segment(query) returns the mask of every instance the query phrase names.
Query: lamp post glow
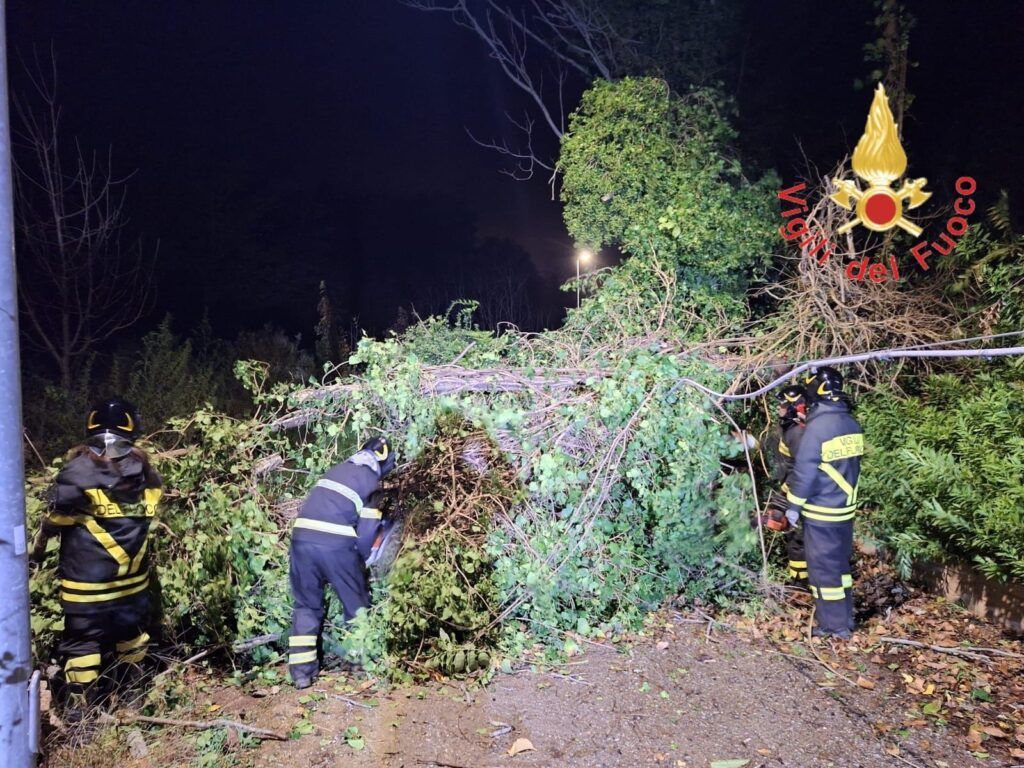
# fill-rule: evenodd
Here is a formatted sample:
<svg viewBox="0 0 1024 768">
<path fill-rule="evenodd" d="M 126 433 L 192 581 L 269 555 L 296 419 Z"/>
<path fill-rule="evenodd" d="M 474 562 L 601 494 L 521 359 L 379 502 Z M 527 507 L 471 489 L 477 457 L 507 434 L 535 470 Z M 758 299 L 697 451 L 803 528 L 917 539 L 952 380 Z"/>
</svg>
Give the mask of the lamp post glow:
<svg viewBox="0 0 1024 768">
<path fill-rule="evenodd" d="M 576 269 L 577 291 L 577 309 L 580 305 L 580 267 L 581 263 L 588 263 L 591 259 L 593 255 L 591 251 L 586 249 L 577 251 L 576 257 Z"/>
</svg>

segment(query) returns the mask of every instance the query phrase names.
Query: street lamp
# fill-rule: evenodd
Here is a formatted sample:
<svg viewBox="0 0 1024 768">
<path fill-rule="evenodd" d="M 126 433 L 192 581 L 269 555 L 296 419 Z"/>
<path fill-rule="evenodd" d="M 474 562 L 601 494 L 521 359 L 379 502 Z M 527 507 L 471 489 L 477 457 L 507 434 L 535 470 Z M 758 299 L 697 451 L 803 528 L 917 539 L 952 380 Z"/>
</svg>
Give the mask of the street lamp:
<svg viewBox="0 0 1024 768">
<path fill-rule="evenodd" d="M 592 252 L 587 249 L 583 249 L 576 252 L 576 267 L 577 289 L 577 309 L 580 305 L 580 293 L 581 289 L 580 284 L 580 267 L 581 263 L 585 264 L 589 262 L 593 256 Z"/>
</svg>

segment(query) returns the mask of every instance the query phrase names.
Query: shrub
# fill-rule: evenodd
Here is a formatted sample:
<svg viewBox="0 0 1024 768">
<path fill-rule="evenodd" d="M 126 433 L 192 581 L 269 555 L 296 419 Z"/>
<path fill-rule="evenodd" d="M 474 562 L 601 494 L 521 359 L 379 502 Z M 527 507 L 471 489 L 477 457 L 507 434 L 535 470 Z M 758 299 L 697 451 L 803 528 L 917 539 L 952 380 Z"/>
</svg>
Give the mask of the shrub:
<svg viewBox="0 0 1024 768">
<path fill-rule="evenodd" d="M 940 561 L 958 558 L 972 561 L 979 570 L 992 578 L 1024 578 L 1024 381 L 1019 364 L 1000 366 L 974 375 L 941 374 L 927 378 L 921 384 L 919 393 L 902 401 L 886 391 L 866 398 L 858 408 L 869 446 L 862 473 L 861 500 L 874 510 L 869 519 L 873 532 L 893 546 L 902 570 L 907 573 L 916 558 Z"/>
</svg>

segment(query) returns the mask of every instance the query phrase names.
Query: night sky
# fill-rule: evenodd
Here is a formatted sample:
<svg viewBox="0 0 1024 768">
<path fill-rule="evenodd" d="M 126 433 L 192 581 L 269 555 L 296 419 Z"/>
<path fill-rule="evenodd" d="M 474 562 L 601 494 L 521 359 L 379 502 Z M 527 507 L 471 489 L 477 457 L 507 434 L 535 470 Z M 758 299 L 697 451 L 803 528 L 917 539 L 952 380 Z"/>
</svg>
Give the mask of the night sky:
<svg viewBox="0 0 1024 768">
<path fill-rule="evenodd" d="M 13 92 L 26 89 L 19 59 L 56 49 L 66 128 L 90 148 L 113 146 L 115 165 L 122 172 L 136 171 L 128 186 L 129 230 L 160 246 L 157 307 L 154 318 L 170 310 L 184 329 L 208 311 L 218 333 L 273 322 L 309 336 L 319 280 L 327 279 L 342 312 L 359 315 L 361 325 L 378 334 L 424 280 L 462 268 L 460 260 L 484 238 L 504 238 L 507 262 L 538 269 L 538 279 L 552 289 L 572 273 L 572 245 L 544 177 L 523 184 L 500 174 L 501 159 L 469 141 L 465 128 L 487 138 L 508 132 L 504 110 L 519 113 L 526 104 L 474 37 L 441 14 L 422 14 L 391 0 L 166 3 L 9 0 L 7 22 Z M 912 174 L 928 176 L 932 188 L 948 187 L 963 172 L 978 176 L 983 202 L 991 202 L 999 188 L 1008 188 L 1018 210 L 1024 193 L 1021 147 L 1024 2 L 921 2 L 908 3 L 919 24 L 912 33 L 910 89 L 917 97 L 904 133 Z M 800 172 L 801 150 L 824 171 L 853 147 L 863 127 L 871 91 L 853 91 L 852 82 L 870 70 L 862 56 L 872 9 L 866 0 L 805 4 L 758 0 L 747 5 L 731 87 L 738 99 L 742 150 L 753 168 L 775 167 L 786 180 Z M 556 318 L 571 295 L 548 294 Z"/>
</svg>

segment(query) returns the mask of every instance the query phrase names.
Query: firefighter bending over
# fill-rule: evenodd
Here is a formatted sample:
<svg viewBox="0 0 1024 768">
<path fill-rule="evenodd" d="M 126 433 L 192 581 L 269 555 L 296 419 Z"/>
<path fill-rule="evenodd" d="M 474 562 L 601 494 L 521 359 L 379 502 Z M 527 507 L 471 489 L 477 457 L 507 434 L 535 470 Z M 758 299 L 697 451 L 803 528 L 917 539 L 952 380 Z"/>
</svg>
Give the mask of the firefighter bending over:
<svg viewBox="0 0 1024 768">
<path fill-rule="evenodd" d="M 841 374 L 831 367 L 820 367 L 807 379 L 805 389 L 808 408 L 806 427 L 789 476 L 787 519 L 794 526 L 802 515 L 809 586 L 816 603 L 814 635 L 849 639 L 854 628 L 851 564 L 853 539 L 853 523 L 857 500 L 857 488 L 864 446 L 863 431 L 851 414 Z"/>
<path fill-rule="evenodd" d="M 89 708 L 99 703 L 111 689 L 113 677 L 134 676 L 146 655 L 150 638 L 147 629 L 150 620 L 148 540 L 162 493 L 162 481 L 144 452 L 133 445 L 141 430 L 138 412 L 130 402 L 115 398 L 97 404 L 88 414 L 85 443 L 72 451 L 51 492 L 51 506 L 33 546 L 31 560 L 38 565 L 44 558 L 48 538 L 60 536 L 58 567 L 61 606 L 65 615 L 63 636 L 57 651 L 63 665 L 62 675 L 65 723 L 79 722 Z"/>
<path fill-rule="evenodd" d="M 319 672 L 319 643 L 324 611 L 324 588 L 329 583 L 342 603 L 345 620 L 351 621 L 359 609 L 368 608 L 370 603 L 366 572 L 366 559 L 380 527 L 381 513 L 372 503 L 381 481 L 395 466 L 395 456 L 386 439 L 377 436 L 364 444 L 360 450 L 343 463 L 332 467 L 310 492 L 302 506 L 293 527 L 290 556 L 290 582 L 293 601 L 293 617 L 289 645 L 289 672 L 296 688 L 305 688 L 311 685 Z"/>
</svg>

